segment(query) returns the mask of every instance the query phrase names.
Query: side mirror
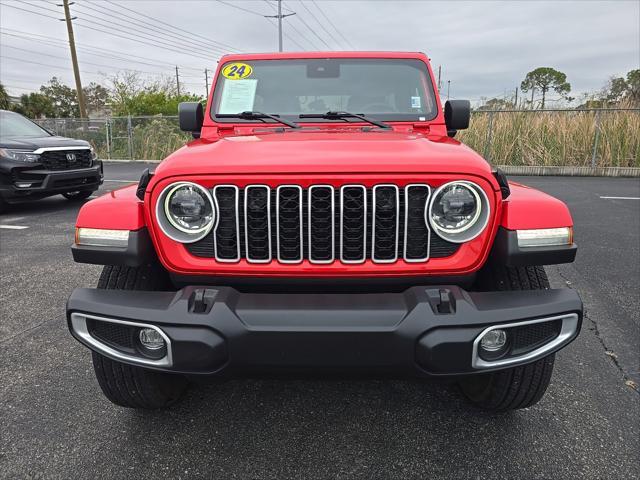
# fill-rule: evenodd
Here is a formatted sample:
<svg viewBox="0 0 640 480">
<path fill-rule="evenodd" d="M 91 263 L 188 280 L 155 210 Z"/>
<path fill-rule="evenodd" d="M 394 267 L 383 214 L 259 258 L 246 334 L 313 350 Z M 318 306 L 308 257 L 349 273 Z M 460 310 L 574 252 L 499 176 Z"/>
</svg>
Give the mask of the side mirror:
<svg viewBox="0 0 640 480">
<path fill-rule="evenodd" d="M 187 132 L 191 132 L 195 139 L 199 137 L 203 122 L 204 116 L 202 104 L 198 102 L 181 102 L 178 108 L 180 129 Z"/>
<path fill-rule="evenodd" d="M 444 115 L 445 113 L 445 123 L 447 128 L 447 132 L 450 137 L 454 137 L 458 130 L 468 128 L 470 119 L 471 109 L 469 100 L 450 100 L 445 103 Z"/>
</svg>

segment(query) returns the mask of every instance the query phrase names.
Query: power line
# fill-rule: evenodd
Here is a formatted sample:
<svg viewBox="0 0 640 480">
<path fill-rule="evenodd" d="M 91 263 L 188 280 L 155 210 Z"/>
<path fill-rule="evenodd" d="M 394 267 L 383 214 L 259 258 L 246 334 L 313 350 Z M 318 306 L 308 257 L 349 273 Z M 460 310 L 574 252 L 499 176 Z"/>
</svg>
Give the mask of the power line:
<svg viewBox="0 0 640 480">
<path fill-rule="evenodd" d="M 337 40 L 331 32 L 329 32 L 322 22 L 320 22 L 314 13 L 309 9 L 305 3 L 300 0 L 297 1 L 302 5 L 302 6 L 311 16 L 321 27 L 325 32 L 338 46 L 338 48 L 342 48 L 339 41 Z"/>
<path fill-rule="evenodd" d="M 203 36 L 178 27 L 172 25 L 161 20 L 132 9 L 119 4 L 117 4 L 110 0 L 104 0 L 108 3 L 118 7 L 136 14 L 142 17 L 146 18 L 164 25 L 186 34 L 203 39 L 211 43 L 217 44 L 228 49 L 236 51 L 240 51 L 240 50 L 230 45 L 214 40 L 208 38 Z"/>
<path fill-rule="evenodd" d="M 300 37 L 305 39 L 311 46 L 313 50 L 318 50 L 317 46 L 309 38 L 309 37 L 302 34 L 293 23 L 289 23 L 288 26 L 290 28 L 300 36 Z M 299 43 L 295 41 L 284 32 L 284 36 L 300 47 L 303 51 L 305 48 Z M 270 0 L 264 0 L 273 10 L 277 12 L 277 8 L 273 4 L 268 1 Z"/>
<path fill-rule="evenodd" d="M 283 51 L 283 33 L 282 29 L 283 21 L 286 17 L 296 15 L 296 12 L 286 13 L 282 13 L 282 0 L 277 0 L 278 4 L 277 11 L 276 15 L 265 15 L 265 18 L 273 18 L 277 19 L 278 23 L 278 51 L 281 52 Z"/>
<path fill-rule="evenodd" d="M 276 28 L 278 28 L 277 24 L 273 20 L 268 18 L 263 14 L 237 5 L 227 1 L 221 0 L 215 0 L 217 2 L 247 13 L 265 18 L 270 22 L 270 24 Z M 303 46 L 285 32 L 283 35 L 289 40 L 293 43 L 297 45 L 303 50 L 306 50 Z"/>
<path fill-rule="evenodd" d="M 87 4 L 82 4 L 80 8 L 88 9 L 104 16 L 105 12 L 112 16 L 117 16 L 119 21 L 123 16 L 125 22 L 136 26 L 140 26 L 149 30 L 156 32 L 173 41 L 176 39 L 181 43 L 189 45 L 189 48 L 202 48 L 202 41 L 191 40 L 182 35 L 175 34 L 159 28 L 147 22 L 135 20 L 116 12 L 111 11 L 97 4 L 90 6 Z M 213 44 L 209 44 L 208 48 L 223 53 L 227 51 Z M 81 10 L 83 14 L 92 18 L 97 18 L 101 20 L 108 20 L 102 17 L 96 17 Z M 121 24 L 116 22 L 116 25 L 124 26 Z M 97 9 L 93 7 L 99 7 L 101 10 Z"/>
<path fill-rule="evenodd" d="M 133 34 L 127 31 L 116 29 L 109 25 L 107 25 L 93 21 L 82 19 L 77 19 L 80 21 L 89 23 L 89 25 L 77 25 L 83 28 L 89 29 L 117 37 L 156 47 L 164 48 L 166 50 L 185 55 L 187 54 L 193 57 L 197 57 L 206 60 L 210 61 L 211 59 L 200 54 L 197 54 L 192 51 L 186 52 L 167 47 L 168 44 L 158 40 L 149 39 L 145 37 L 140 37 L 140 34 Z M 59 18 L 30 10 L 2 3 L 2 5 L 5 6 L 45 17 L 59 20 Z M 131 36 L 128 37 L 109 31 L 90 26 L 92 24 L 97 24 L 116 31 L 124 33 Z"/>
<path fill-rule="evenodd" d="M 93 15 L 82 10 L 78 11 L 82 15 L 80 19 L 89 22 L 95 23 L 101 26 L 109 27 L 119 32 L 123 32 L 132 35 L 128 30 L 130 26 L 122 23 L 113 19 L 107 19 Z M 201 50 L 202 46 L 195 43 L 189 43 L 185 40 L 177 40 L 174 38 L 165 36 L 160 37 L 155 33 L 138 33 L 134 35 L 143 35 L 145 39 L 149 39 L 158 42 L 172 42 L 169 44 L 188 49 L 193 49 L 196 48 Z M 136 28 L 141 24 L 137 24 L 127 21 Z M 113 27 L 115 26 L 126 28 L 127 30 L 123 30 Z M 110 23 L 106 25 L 102 21 L 107 21 Z M 86 20 L 86 17 L 90 18 L 95 20 Z M 148 30 L 153 31 L 143 25 Z"/>
<path fill-rule="evenodd" d="M 79 22 L 87 22 L 88 26 L 81 23 L 78 26 L 89 30 L 96 31 L 135 42 L 155 47 L 159 47 L 169 51 L 198 58 L 204 60 L 211 61 L 212 58 L 197 54 L 191 51 L 187 52 L 167 47 L 166 44 L 159 44 L 142 37 L 135 38 L 137 37 L 132 34 L 133 38 L 130 36 L 126 36 L 106 30 L 103 30 L 92 25 L 96 23 L 82 19 L 78 19 Z M 107 28 L 113 28 L 108 26 L 107 26 Z"/>
<path fill-rule="evenodd" d="M 44 17 L 51 18 L 57 20 L 59 20 L 59 18 L 34 11 L 15 6 L 15 5 L 8 4 L 4 3 L 0 3 L 0 5 L 11 8 L 27 12 Z M 49 10 L 42 7 L 38 7 L 45 10 Z M 33 5 L 29 4 L 29 5 L 33 6 L 37 5 Z"/>
<path fill-rule="evenodd" d="M 306 28 L 314 34 L 314 36 L 330 50 L 331 50 L 331 48 L 327 42 L 315 32 L 315 30 L 309 26 L 302 16 L 298 15 L 297 14 L 296 18 L 303 23 Z"/>
<path fill-rule="evenodd" d="M 166 73 L 158 72 L 153 72 L 118 66 L 83 61 L 83 64 L 101 67 L 116 69 L 127 70 L 136 72 L 141 73 L 154 75 L 158 74 L 163 75 Z M 68 60 L 68 57 L 53 55 L 45 53 L 5 44 L 1 46 L 4 48 L 9 48 L 47 57 L 52 58 L 57 58 L 61 59 Z"/>
<path fill-rule="evenodd" d="M 316 2 L 316 0 L 311 0 L 312 2 L 320 12 L 327 21 L 334 29 L 338 34 L 346 43 L 351 49 L 355 49 L 351 43 L 342 33 L 335 25 L 320 7 Z"/>
<path fill-rule="evenodd" d="M 67 48 L 69 42 L 55 38 L 29 32 L 23 32 L 11 29 L 0 27 L 0 34 L 19 38 L 53 46 L 58 46 Z M 131 54 L 125 54 L 118 51 L 103 48 L 85 44 L 77 49 L 84 50 L 93 55 L 125 61 L 129 61 L 129 59 L 137 59 L 149 60 L 149 57 L 143 57 Z M 134 60 L 135 63 L 153 66 L 166 67 L 173 68 L 174 65 L 170 63 L 150 63 L 138 60 Z M 194 67 L 180 66 L 180 68 L 200 71 L 202 68 Z M 52 45 L 51 42 L 57 42 L 59 45 Z M 112 54 L 97 53 L 95 52 L 107 52 Z"/>
</svg>

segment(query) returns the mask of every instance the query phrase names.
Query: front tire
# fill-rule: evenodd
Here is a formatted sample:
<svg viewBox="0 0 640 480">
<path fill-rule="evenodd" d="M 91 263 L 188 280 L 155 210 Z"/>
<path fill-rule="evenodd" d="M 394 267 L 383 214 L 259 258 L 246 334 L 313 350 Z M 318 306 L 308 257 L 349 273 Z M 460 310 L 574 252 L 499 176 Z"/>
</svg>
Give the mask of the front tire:
<svg viewBox="0 0 640 480">
<path fill-rule="evenodd" d="M 188 383 L 185 377 L 175 374 L 164 373 L 126 364 L 112 360 L 96 352 L 92 352 L 94 371 L 99 384 L 104 394 L 112 403 L 124 407 L 142 409 L 155 409 L 167 407 L 179 400 L 186 389 Z M 154 291 L 170 289 L 170 284 L 166 272 L 157 264 L 138 267 L 105 266 L 98 282 L 98 288 L 121 290 L 139 290 Z"/>
<path fill-rule="evenodd" d="M 533 363 L 491 373 L 479 374 L 467 377 L 459 382 L 460 387 L 465 397 L 478 407 L 492 411 L 504 411 L 529 407 L 535 404 L 542 398 L 550 383 L 556 355 L 552 354 Z M 479 273 L 475 288 L 481 291 L 534 290 L 549 289 L 550 285 L 544 268 L 540 266 L 514 267 L 503 267 L 487 266 Z"/>
</svg>

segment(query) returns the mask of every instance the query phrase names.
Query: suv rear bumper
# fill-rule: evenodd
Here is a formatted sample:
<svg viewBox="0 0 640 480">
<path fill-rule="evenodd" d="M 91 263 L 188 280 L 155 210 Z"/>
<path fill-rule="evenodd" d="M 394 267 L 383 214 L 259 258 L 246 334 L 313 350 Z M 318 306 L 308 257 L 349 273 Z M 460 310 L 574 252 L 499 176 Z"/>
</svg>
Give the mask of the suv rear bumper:
<svg viewBox="0 0 640 480">
<path fill-rule="evenodd" d="M 241 293 L 229 287 L 200 287 L 190 286 L 176 292 L 151 292 L 91 289 L 76 289 L 68 300 L 67 309 L 68 326 L 75 338 L 93 350 L 116 360 L 153 369 L 187 374 L 218 375 L 256 373 L 328 371 L 425 376 L 465 375 L 501 369 L 532 362 L 564 347 L 578 335 L 582 320 L 582 303 L 577 293 L 570 289 L 476 293 L 465 291 L 456 286 L 428 287 L 413 287 L 402 293 L 370 294 L 267 294 Z M 478 357 L 479 336 L 488 328 L 498 326 L 516 328 L 522 322 L 530 323 L 560 321 L 563 327 L 557 336 L 527 354 L 487 363 Z M 90 326 L 102 321 L 128 331 L 133 342 L 137 341 L 136 329 L 147 327 L 159 329 L 167 344 L 167 356 L 155 361 L 139 351 L 124 350 L 93 335 Z"/>
<path fill-rule="evenodd" d="M 38 169 L 27 170 L 23 169 L 15 169 L 10 182 L 0 184 L 0 197 L 8 203 L 15 203 L 39 199 L 57 194 L 80 190 L 97 190 L 103 182 L 103 167 L 101 161 L 95 160 L 93 167 L 71 170 L 61 170 L 57 171 Z"/>
</svg>

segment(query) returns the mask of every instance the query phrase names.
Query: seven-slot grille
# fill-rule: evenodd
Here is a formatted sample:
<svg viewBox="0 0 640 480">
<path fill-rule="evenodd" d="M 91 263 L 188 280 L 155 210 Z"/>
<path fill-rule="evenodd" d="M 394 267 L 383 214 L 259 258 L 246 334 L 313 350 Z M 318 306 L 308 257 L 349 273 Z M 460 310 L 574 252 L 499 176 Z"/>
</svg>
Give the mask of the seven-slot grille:
<svg viewBox="0 0 640 480">
<path fill-rule="evenodd" d="M 47 170 L 67 170 L 91 167 L 92 162 L 90 149 L 54 150 L 44 151 L 40 156 L 40 161 Z"/>
<path fill-rule="evenodd" d="M 214 230 L 203 239 L 185 246 L 193 255 L 214 258 L 220 262 L 236 262 L 243 258 L 252 263 L 265 263 L 275 261 L 294 264 L 307 260 L 315 264 L 326 264 L 337 261 L 347 264 L 362 263 L 369 259 L 376 263 L 392 263 L 401 259 L 408 262 L 426 262 L 430 258 L 451 256 L 460 246 L 446 241 L 432 233 L 425 219 L 425 209 L 431 195 L 431 188 L 426 184 L 413 184 L 402 187 L 391 184 L 379 184 L 371 188 L 355 184 L 348 184 L 340 187 L 318 184 L 305 189 L 297 185 L 283 185 L 273 188 L 263 185 L 250 185 L 242 189 L 234 185 L 218 185 L 212 190 L 218 216 Z"/>
</svg>

